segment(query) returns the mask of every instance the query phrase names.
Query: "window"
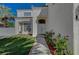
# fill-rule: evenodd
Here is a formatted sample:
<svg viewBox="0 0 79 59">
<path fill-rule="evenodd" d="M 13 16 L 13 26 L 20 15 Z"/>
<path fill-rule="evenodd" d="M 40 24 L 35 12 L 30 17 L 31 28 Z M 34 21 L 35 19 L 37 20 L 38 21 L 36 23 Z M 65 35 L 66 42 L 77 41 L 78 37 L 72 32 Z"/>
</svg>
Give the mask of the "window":
<svg viewBox="0 0 79 59">
<path fill-rule="evenodd" d="M 24 16 L 31 16 L 31 12 L 24 12 Z"/>
</svg>

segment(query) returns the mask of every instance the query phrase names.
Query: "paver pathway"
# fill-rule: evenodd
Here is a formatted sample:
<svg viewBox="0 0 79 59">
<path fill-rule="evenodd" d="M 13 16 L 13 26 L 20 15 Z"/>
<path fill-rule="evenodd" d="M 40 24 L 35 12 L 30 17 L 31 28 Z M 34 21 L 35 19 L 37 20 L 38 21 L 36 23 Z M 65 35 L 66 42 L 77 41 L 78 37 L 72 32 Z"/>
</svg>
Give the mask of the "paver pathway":
<svg viewBox="0 0 79 59">
<path fill-rule="evenodd" d="M 31 50 L 29 54 L 32 55 L 51 55 L 51 54 L 45 41 L 43 37 L 42 36 L 38 36 L 37 38 L 37 42 L 36 43 Z"/>
</svg>

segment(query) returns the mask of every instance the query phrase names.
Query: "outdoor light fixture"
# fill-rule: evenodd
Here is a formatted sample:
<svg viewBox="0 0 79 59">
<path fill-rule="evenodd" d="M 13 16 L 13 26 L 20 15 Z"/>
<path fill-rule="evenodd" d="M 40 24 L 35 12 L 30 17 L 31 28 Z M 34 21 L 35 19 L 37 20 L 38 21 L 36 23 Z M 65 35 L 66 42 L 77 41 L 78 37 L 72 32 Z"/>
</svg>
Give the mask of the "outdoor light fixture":
<svg viewBox="0 0 79 59">
<path fill-rule="evenodd" d="M 75 19 L 79 21 L 79 5 L 78 5 L 75 11 Z"/>
</svg>

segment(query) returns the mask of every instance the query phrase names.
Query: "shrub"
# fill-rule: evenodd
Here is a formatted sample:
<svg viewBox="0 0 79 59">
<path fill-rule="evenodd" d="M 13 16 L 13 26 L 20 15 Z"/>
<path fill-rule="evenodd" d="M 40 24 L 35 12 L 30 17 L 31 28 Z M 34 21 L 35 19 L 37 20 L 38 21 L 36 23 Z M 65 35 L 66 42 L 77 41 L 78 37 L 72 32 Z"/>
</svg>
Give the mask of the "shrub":
<svg viewBox="0 0 79 59">
<path fill-rule="evenodd" d="M 34 37 L 27 35 L 16 35 L 14 36 L 9 37 L 1 39 L 0 40 L 0 54 L 3 55 L 22 55 L 29 54 L 29 52 L 35 42 L 36 41 Z"/>
<path fill-rule="evenodd" d="M 51 54 L 56 55 L 69 55 L 74 54 L 71 52 L 73 51 L 68 48 L 68 36 L 64 36 L 60 34 L 56 35 L 54 31 L 53 33 L 51 32 L 45 32 L 47 33 L 43 34 L 47 44 L 50 50 Z"/>
</svg>

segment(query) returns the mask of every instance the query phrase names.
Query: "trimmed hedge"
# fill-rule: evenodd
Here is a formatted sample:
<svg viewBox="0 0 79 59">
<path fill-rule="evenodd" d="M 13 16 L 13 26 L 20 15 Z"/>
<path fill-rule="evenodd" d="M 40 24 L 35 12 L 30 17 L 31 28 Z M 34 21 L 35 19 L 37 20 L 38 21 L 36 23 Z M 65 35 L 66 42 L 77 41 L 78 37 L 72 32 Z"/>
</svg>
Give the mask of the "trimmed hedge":
<svg viewBox="0 0 79 59">
<path fill-rule="evenodd" d="M 0 55 L 28 55 L 30 50 L 35 42 L 36 41 L 34 37 L 27 35 L 16 35 L 14 36 L 1 39 L 0 40 Z"/>
</svg>

